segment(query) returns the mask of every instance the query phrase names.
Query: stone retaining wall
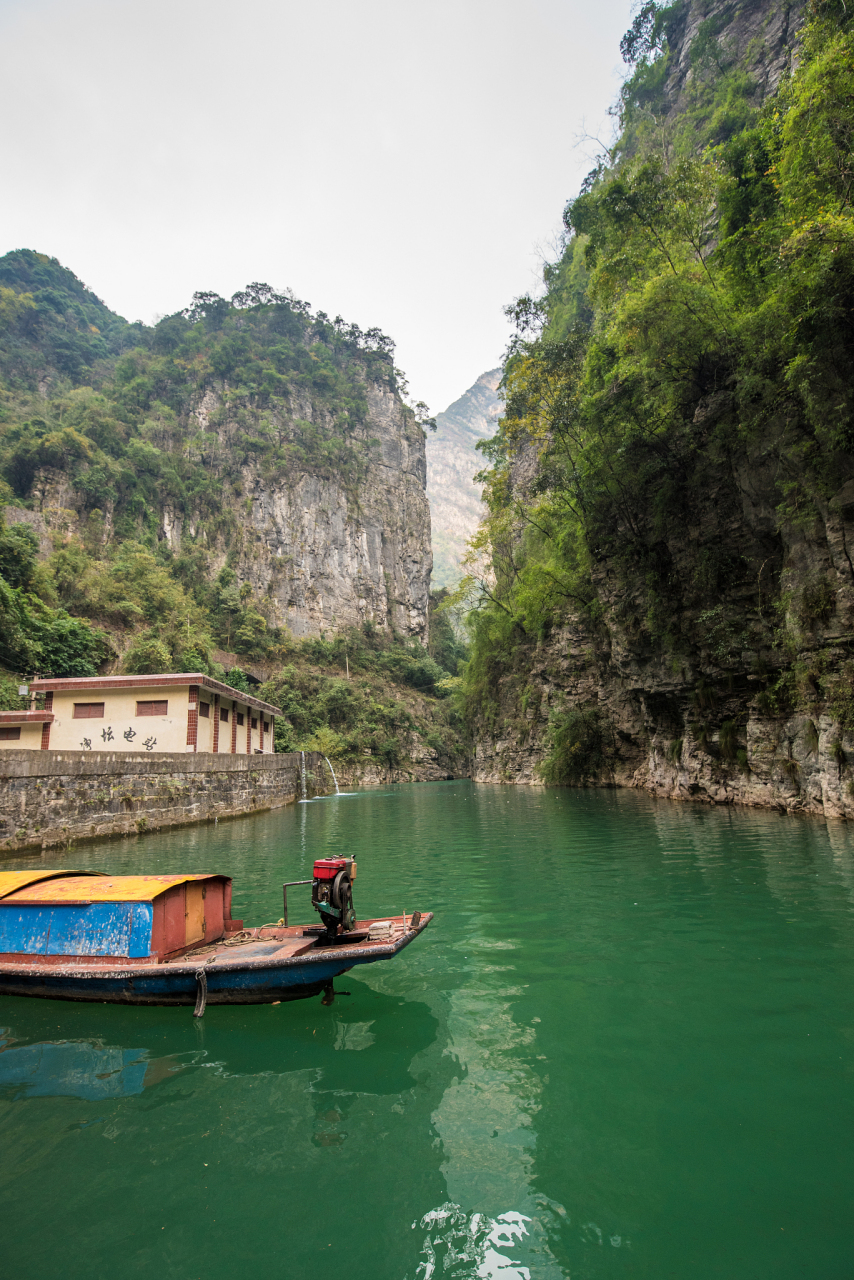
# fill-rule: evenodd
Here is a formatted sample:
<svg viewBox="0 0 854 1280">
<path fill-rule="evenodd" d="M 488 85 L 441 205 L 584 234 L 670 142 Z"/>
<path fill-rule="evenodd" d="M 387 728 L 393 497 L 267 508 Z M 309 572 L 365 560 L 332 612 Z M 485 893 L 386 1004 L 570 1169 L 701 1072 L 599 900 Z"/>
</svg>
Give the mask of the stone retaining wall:
<svg viewBox="0 0 854 1280">
<path fill-rule="evenodd" d="M 246 814 L 293 803 L 301 794 L 299 753 L 250 757 L 201 753 L 147 754 L 99 752 L 9 750 L 0 756 L 0 855 L 26 849 L 62 846 L 79 839 L 140 833 L 160 828 Z M 332 789 L 321 756 L 306 752 L 308 796 Z"/>
</svg>

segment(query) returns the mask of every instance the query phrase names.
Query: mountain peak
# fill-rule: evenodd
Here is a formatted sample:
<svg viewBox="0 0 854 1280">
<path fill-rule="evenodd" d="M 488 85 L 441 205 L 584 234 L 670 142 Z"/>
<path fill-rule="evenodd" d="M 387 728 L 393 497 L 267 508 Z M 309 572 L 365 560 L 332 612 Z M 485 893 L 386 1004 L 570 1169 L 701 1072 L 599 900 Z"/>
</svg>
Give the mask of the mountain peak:
<svg viewBox="0 0 854 1280">
<path fill-rule="evenodd" d="M 482 516 L 481 487 L 474 482 L 474 475 L 484 467 L 484 460 L 476 450 L 477 441 L 494 436 L 504 404 L 497 394 L 503 370 L 495 368 L 480 375 L 469 389 L 436 418 L 437 431 L 427 442 L 427 493 L 431 509 L 433 560 L 432 585 L 439 588 L 450 586 L 459 580 L 466 544 L 476 530 Z"/>
</svg>

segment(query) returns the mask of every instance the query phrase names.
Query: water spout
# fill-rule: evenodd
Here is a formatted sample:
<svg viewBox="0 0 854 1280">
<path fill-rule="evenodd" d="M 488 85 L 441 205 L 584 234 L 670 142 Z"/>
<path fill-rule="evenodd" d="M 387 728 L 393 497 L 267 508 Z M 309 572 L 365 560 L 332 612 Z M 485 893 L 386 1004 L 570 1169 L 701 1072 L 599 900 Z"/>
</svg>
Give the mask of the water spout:
<svg viewBox="0 0 854 1280">
<path fill-rule="evenodd" d="M 301 759 L 301 790 L 302 800 L 306 801 L 306 776 L 305 751 L 300 751 Z"/>
<path fill-rule="evenodd" d="M 325 755 L 324 758 L 331 774 L 335 789 L 336 795 L 340 795 L 340 791 L 334 771 L 334 770 L 328 758 Z"/>
</svg>

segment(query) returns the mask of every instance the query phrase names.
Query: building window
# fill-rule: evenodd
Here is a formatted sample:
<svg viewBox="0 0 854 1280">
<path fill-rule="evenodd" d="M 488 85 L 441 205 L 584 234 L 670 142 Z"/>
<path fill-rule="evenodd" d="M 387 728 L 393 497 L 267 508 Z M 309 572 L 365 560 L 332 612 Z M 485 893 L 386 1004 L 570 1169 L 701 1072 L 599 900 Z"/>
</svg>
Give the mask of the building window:
<svg viewBox="0 0 854 1280">
<path fill-rule="evenodd" d="M 236 713 L 237 725 L 242 727 L 244 724 L 244 714 L 240 712 Z"/>
<path fill-rule="evenodd" d="M 264 733 L 269 732 L 270 727 L 269 722 L 264 721 Z"/>
<path fill-rule="evenodd" d="M 220 721 L 227 723 L 229 718 L 229 713 L 227 708 L 221 706 L 220 711 Z"/>
<path fill-rule="evenodd" d="M 258 719 L 253 717 L 251 720 L 251 730 L 258 730 Z"/>
<path fill-rule="evenodd" d="M 204 702 L 200 702 L 199 707 L 199 715 L 203 718 L 210 718 L 210 704 Z"/>
<path fill-rule="evenodd" d="M 14 727 L 4 727 L 0 727 L 0 740 L 5 741 L 13 741 L 20 740 L 21 734 L 21 730 L 20 726 Z"/>
<path fill-rule="evenodd" d="M 136 706 L 136 716 L 163 716 L 168 714 L 168 700 L 149 700 L 147 701 L 137 701 Z"/>
<path fill-rule="evenodd" d="M 74 703 L 73 716 L 74 719 L 94 718 L 103 718 L 104 714 L 105 706 L 104 702 L 88 702 L 86 703 Z"/>
</svg>

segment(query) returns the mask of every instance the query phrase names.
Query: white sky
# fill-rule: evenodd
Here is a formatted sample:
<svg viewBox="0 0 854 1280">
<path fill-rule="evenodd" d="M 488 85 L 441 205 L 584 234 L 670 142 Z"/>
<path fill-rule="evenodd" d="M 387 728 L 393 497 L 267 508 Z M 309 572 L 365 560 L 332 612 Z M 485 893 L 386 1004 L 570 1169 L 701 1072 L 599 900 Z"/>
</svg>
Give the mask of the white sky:
<svg viewBox="0 0 854 1280">
<path fill-rule="evenodd" d="M 213 289 L 227 297 L 252 280 L 292 289 L 316 308 L 392 335 L 413 396 L 441 411 L 500 358 L 509 332 L 501 307 L 537 283 L 540 259 L 559 232 L 562 207 L 590 167 L 591 146 L 577 143 L 582 132 L 610 137 L 608 114 L 623 73 L 618 44 L 631 19 L 631 0 L 526 0 L 421 0 L 227 0 L 0 0 L 0 253 L 25 246 L 58 257 L 119 314 L 148 322 L 185 306 L 196 289 Z"/>
</svg>

